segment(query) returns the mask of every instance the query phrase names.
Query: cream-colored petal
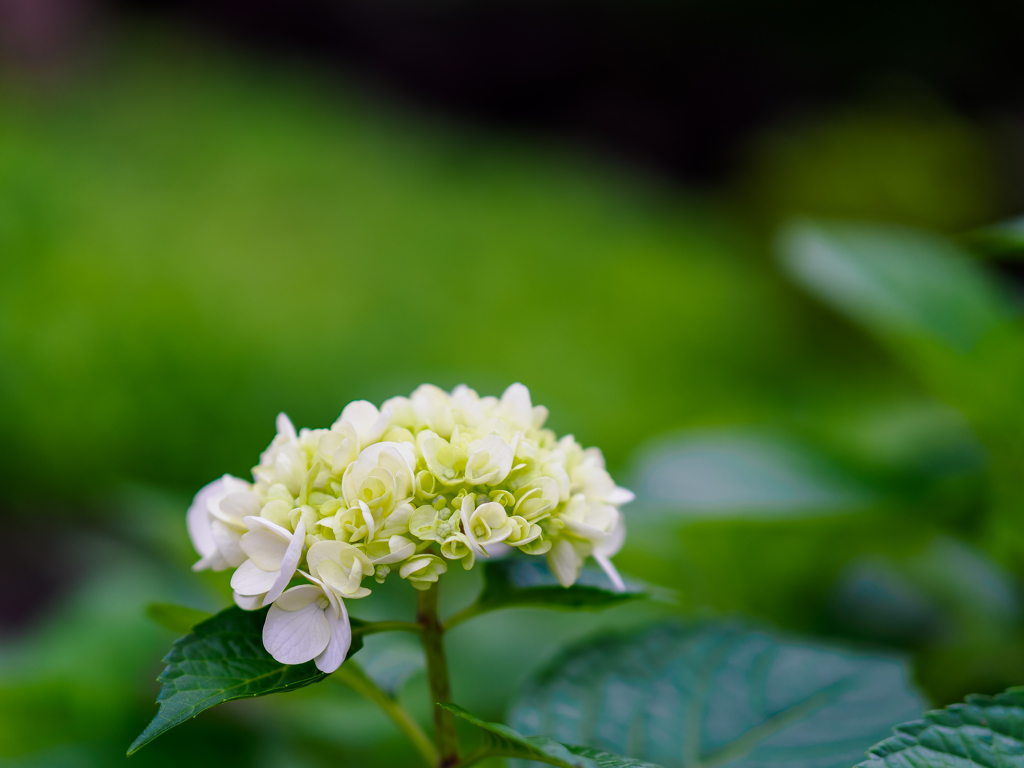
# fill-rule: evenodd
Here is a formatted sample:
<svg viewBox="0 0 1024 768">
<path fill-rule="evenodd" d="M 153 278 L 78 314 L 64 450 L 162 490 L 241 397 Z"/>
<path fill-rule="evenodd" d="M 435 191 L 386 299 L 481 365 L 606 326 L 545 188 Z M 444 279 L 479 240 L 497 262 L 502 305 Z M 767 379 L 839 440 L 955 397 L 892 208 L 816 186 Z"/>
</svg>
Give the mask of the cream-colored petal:
<svg viewBox="0 0 1024 768">
<path fill-rule="evenodd" d="M 578 577 L 581 561 L 571 543 L 565 539 L 560 539 L 554 543 L 547 556 L 548 565 L 552 573 L 563 587 L 568 587 L 573 585 Z"/>
<path fill-rule="evenodd" d="M 625 488 L 616 486 L 613 491 L 609 494 L 606 500 L 609 504 L 620 506 L 632 502 L 635 498 L 635 494 L 631 491 Z"/>
<path fill-rule="evenodd" d="M 294 575 L 305 547 L 305 533 L 306 529 L 304 520 L 300 519 L 290 542 L 284 554 L 277 578 L 264 599 L 264 605 L 270 604 L 283 592 Z"/>
<path fill-rule="evenodd" d="M 287 415 L 282 411 L 276 418 L 276 429 L 278 434 L 290 440 L 297 440 L 297 433 L 295 427 Z"/>
<path fill-rule="evenodd" d="M 368 506 L 364 501 L 360 500 L 358 503 L 361 511 L 363 519 L 367 526 L 368 532 L 366 538 L 367 543 L 372 540 L 376 529 L 375 521 L 373 515 Z"/>
<path fill-rule="evenodd" d="M 391 564 L 405 560 L 412 556 L 415 552 L 416 546 L 413 542 L 399 535 L 392 535 L 388 541 L 390 553 L 372 560 L 373 564 Z"/>
<path fill-rule="evenodd" d="M 292 533 L 289 529 L 262 517 L 252 516 L 243 518 L 243 523 L 247 526 L 250 531 L 261 529 L 275 533 L 284 541 L 290 540 Z"/>
<path fill-rule="evenodd" d="M 233 592 L 233 600 L 236 605 L 244 610 L 250 611 L 259 609 L 262 605 L 262 595 L 243 595 L 237 592 Z"/>
<path fill-rule="evenodd" d="M 257 529 L 246 533 L 240 537 L 240 547 L 253 563 L 262 569 L 268 571 L 276 571 L 280 569 L 284 556 L 288 546 L 288 542 L 275 533 L 267 530 Z"/>
<path fill-rule="evenodd" d="M 218 549 L 227 566 L 236 567 L 246 560 L 246 554 L 240 546 L 241 534 L 237 529 L 228 526 L 219 520 L 215 519 L 211 521 L 211 530 Z"/>
<path fill-rule="evenodd" d="M 312 585 L 300 585 L 285 591 L 278 599 L 277 604 L 282 610 L 291 611 L 296 611 L 301 609 L 318 599 L 321 595 L 322 591 L 319 587 Z"/>
<path fill-rule="evenodd" d="M 612 582 L 618 592 L 626 592 L 626 587 L 620 575 L 608 557 L 594 552 L 593 557 Z"/>
<path fill-rule="evenodd" d="M 238 593 L 244 595 L 261 595 L 265 593 L 272 587 L 277 576 L 277 571 L 267 571 L 260 568 L 250 560 L 245 560 L 232 575 L 230 585 Z"/>
</svg>

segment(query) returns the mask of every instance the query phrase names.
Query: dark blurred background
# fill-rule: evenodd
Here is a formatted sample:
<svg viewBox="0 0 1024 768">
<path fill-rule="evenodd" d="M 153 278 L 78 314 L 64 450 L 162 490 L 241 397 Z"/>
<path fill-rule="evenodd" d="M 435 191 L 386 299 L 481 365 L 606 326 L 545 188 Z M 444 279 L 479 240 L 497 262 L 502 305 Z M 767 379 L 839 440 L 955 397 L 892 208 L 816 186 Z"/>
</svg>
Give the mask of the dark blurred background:
<svg viewBox="0 0 1024 768">
<path fill-rule="evenodd" d="M 616 480 L 639 491 L 622 569 L 679 592 L 679 605 L 574 618 L 528 611 L 452 633 L 455 649 L 491 647 L 501 662 L 476 659 L 453 671 L 457 696 L 478 713 L 499 720 L 518 681 L 563 640 L 663 613 L 741 615 L 791 631 L 909 656 L 921 691 L 934 705 L 1024 682 L 1024 635 L 1018 595 L 1023 561 L 1001 532 L 1017 521 L 1018 497 L 993 480 L 992 464 L 1014 467 L 1016 446 L 988 441 L 984 421 L 958 399 L 958 374 L 905 365 L 900 350 L 841 315 L 778 266 L 776 231 L 798 216 L 933 229 L 953 239 L 1024 208 L 1024 84 L 1018 63 L 1024 5 L 1008 2 L 859 3 L 467 0 L 123 2 L 0 0 L 0 507 L 7 543 L 0 579 L 0 761 L 17 766 L 121 765 L 124 749 L 153 713 L 160 658 L 175 636 L 145 619 L 144 605 L 162 599 L 214 611 L 229 601 L 225 578 L 193 574 L 183 515 L 194 490 L 225 472 L 247 477 L 283 409 L 301 426 L 327 426 L 349 400 L 406 394 L 423 381 L 493 394 L 519 379 L 552 411 L 551 426 L 603 449 Z M 410 755 L 386 720 L 346 690 L 318 689 L 209 711 L 132 758 L 136 764 L 326 765 L 340 753 L 359 764 L 399 764 Z M 354 610 L 397 616 L 410 609 L 408 590 L 391 589 Z M 1016 297 L 1017 262 L 1007 257 L 984 266 Z M 450 605 L 469 600 L 477 583 L 475 573 L 451 576 Z M 401 696 L 425 718 L 425 685 L 414 676 Z M 1016 378 L 991 374 L 989 398 L 1012 400 Z M 523 640 L 531 630 L 551 639 L 545 650 Z"/>
</svg>

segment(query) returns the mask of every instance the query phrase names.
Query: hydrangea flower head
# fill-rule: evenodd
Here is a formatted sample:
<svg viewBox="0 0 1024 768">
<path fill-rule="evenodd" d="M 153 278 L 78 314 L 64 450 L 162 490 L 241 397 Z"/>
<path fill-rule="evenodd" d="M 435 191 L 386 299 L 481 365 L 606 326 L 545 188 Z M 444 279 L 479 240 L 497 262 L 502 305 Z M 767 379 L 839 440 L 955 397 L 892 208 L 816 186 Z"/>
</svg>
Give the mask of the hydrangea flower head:
<svg viewBox="0 0 1024 768">
<path fill-rule="evenodd" d="M 544 427 L 548 409 L 532 405 L 528 389 L 515 383 L 499 397 L 482 397 L 462 384 L 449 393 L 424 384 L 407 397 L 391 398 L 379 408 L 364 400 L 349 403 L 329 429 L 296 429 L 284 413 L 277 417 L 277 434 L 252 471 L 253 483 L 227 475 L 200 489 L 187 513 L 188 531 L 200 558 L 193 569 L 234 570 L 231 580 L 236 605 L 249 611 L 270 605 L 263 634 L 266 650 L 281 663 L 294 664 L 313 660 L 323 672 L 333 672 L 345 659 L 352 637 L 344 600 L 367 597 L 375 584 L 397 576 L 421 591 L 432 587 L 455 560 L 468 570 L 481 558 L 493 557 L 515 549 L 527 555 L 545 556 L 552 574 L 567 588 L 577 580 L 584 560 L 591 555 L 619 589 L 625 588 L 610 559 L 621 547 L 626 533 L 619 507 L 633 499 L 633 494 L 611 481 L 599 448 L 583 449 L 570 434 L 560 438 Z"/>
</svg>

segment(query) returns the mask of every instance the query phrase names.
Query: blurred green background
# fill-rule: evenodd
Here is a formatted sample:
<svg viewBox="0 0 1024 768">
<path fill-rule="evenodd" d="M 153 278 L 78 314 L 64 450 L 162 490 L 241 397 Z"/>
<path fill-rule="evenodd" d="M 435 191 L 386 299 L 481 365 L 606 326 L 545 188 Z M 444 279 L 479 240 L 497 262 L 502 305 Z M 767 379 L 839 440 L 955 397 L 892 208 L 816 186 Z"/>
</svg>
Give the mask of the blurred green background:
<svg viewBox="0 0 1024 768">
<path fill-rule="evenodd" d="M 550 425 L 604 451 L 614 478 L 639 493 L 626 515 L 631 534 L 617 561 L 624 572 L 676 591 L 679 600 L 578 616 L 519 609 L 460 627 L 451 636 L 455 698 L 482 716 L 500 721 L 516 685 L 566 641 L 664 616 L 741 615 L 787 631 L 911 657 L 917 685 L 935 706 L 1024 682 L 1024 625 L 1021 613 L 1024 400 L 1019 296 L 1012 259 L 984 262 L 962 233 L 1013 213 L 1022 178 L 1013 176 L 1013 151 L 1024 135 L 1006 110 L 978 116 L 921 82 L 820 101 L 749 129 L 712 180 L 627 162 L 574 138 L 413 107 L 367 85 L 357 68 L 339 73 L 302 59 L 266 57 L 173 22 L 112 23 L 100 43 L 56 62 L 11 58 L 0 94 L 0 504 L 6 538 L 0 617 L 0 763 L 21 766 L 121 766 L 125 748 L 153 715 L 160 659 L 176 636 L 145 618 L 145 604 L 163 600 L 215 611 L 231 599 L 224 575 L 194 574 L 183 514 L 195 489 L 225 472 L 246 476 L 284 409 L 298 426 L 328 425 L 351 399 L 379 401 L 428 381 L 447 388 L 463 382 L 488 395 L 521 380 L 551 412 Z M 131 758 L 138 765 L 404 765 L 414 758 L 386 718 L 348 690 L 327 685 L 212 709 Z M 918 235 L 887 229 L 823 229 L 825 241 L 854 253 L 886 251 L 905 272 L 881 287 L 800 267 L 802 230 L 785 223 L 806 216 L 914 226 L 946 234 L 913 260 Z M 352 611 L 362 617 L 411 616 L 410 591 L 390 584 Z M 451 573 L 442 599 L 452 608 L 471 600 L 479 574 Z M 401 700 L 428 718 L 422 675 L 405 685 Z"/>
</svg>

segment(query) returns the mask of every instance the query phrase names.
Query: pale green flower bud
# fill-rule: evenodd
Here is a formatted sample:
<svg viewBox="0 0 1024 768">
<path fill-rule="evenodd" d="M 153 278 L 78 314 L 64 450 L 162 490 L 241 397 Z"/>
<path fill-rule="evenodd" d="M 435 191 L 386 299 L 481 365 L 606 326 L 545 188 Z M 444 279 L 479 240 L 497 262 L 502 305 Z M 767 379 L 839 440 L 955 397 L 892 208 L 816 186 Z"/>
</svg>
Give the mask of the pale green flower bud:
<svg viewBox="0 0 1024 768">
<path fill-rule="evenodd" d="M 471 570 L 475 561 L 475 553 L 466 535 L 462 533 L 455 533 L 448 537 L 441 545 L 441 552 L 444 557 L 451 560 L 461 560 L 465 570 Z"/>
<path fill-rule="evenodd" d="M 511 534 L 515 525 L 509 518 L 504 508 L 496 502 L 488 502 L 476 508 L 470 516 L 468 522 L 462 521 L 467 534 L 481 546 L 497 543 L 506 540 Z"/>
<path fill-rule="evenodd" d="M 439 522 L 438 513 L 432 506 L 421 506 L 414 512 L 409 521 L 409 532 L 414 536 L 422 541 L 443 541 L 444 537 L 438 534 L 438 526 Z"/>
<path fill-rule="evenodd" d="M 430 588 L 432 584 L 437 582 L 439 575 L 447 572 L 447 564 L 438 556 L 426 554 L 420 554 L 411 558 L 400 567 L 399 572 L 401 578 L 409 580 L 413 587 L 419 590 L 425 590 Z"/>
<path fill-rule="evenodd" d="M 311 547 L 307 554 L 307 562 L 310 573 L 322 581 L 340 597 L 347 598 L 360 598 L 370 594 L 370 590 L 360 586 L 363 577 L 375 574 L 375 568 L 368 557 L 356 547 L 340 541 L 321 541 Z"/>
<path fill-rule="evenodd" d="M 521 516 L 513 516 L 508 519 L 513 527 L 512 531 L 509 536 L 505 539 L 505 543 L 511 546 L 519 547 L 523 547 L 539 538 L 542 534 L 542 530 L 539 524 L 531 523 Z"/>
<path fill-rule="evenodd" d="M 435 436 L 422 441 L 421 450 L 425 461 L 430 471 L 442 484 L 450 486 L 462 483 L 468 457 L 460 447 L 450 445 L 447 441 L 440 437 Z"/>
</svg>

